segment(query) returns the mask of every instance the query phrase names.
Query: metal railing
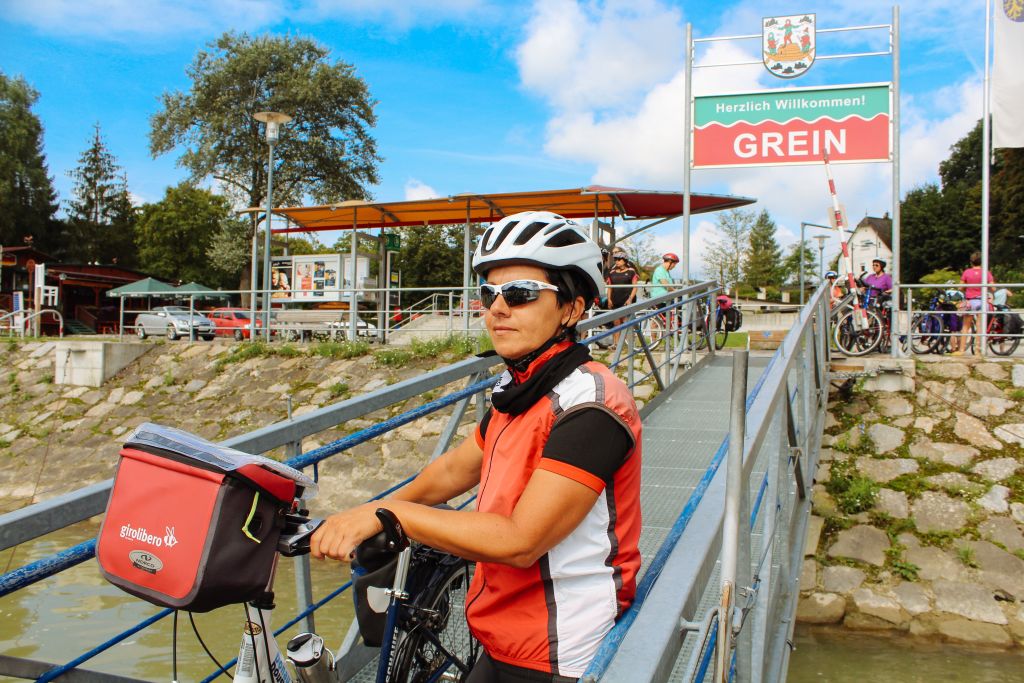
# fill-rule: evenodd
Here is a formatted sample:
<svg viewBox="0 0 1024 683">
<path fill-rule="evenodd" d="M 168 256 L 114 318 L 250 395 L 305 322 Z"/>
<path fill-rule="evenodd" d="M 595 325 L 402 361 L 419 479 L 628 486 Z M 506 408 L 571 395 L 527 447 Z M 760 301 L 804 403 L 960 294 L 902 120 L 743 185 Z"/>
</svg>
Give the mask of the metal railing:
<svg viewBox="0 0 1024 683">
<path fill-rule="evenodd" d="M 675 546 L 661 549 L 639 584 L 636 601 L 613 630 L 585 675 L 583 681 L 666 681 L 682 667 L 681 681 L 701 681 L 772 681 L 784 679 L 793 627 L 804 539 L 810 511 L 810 490 L 820 445 L 827 388 L 829 310 L 826 288 L 818 288 L 749 395 L 746 391 L 746 353 L 734 354 L 732 414 L 730 430 L 670 534 Z"/>
<path fill-rule="evenodd" d="M 947 346 L 955 340 L 965 345 L 977 338 L 978 342 L 975 353 L 987 356 L 992 337 L 1004 340 L 1017 340 L 1010 353 L 1015 350 L 1024 336 L 1023 332 L 1011 333 L 1001 330 L 996 336 L 990 331 L 993 316 L 1023 315 L 1024 309 L 996 309 L 991 301 L 979 310 L 969 310 L 959 307 L 955 310 L 933 310 L 929 308 L 915 307 L 914 291 L 945 290 L 965 290 L 969 287 L 980 289 L 980 285 L 969 285 L 961 283 L 921 284 L 900 285 L 900 291 L 906 293 L 906 303 L 902 311 L 900 333 L 905 334 L 909 326 L 909 354 L 922 353 L 922 346 L 935 346 L 919 343 L 926 338 L 947 340 Z M 927 316 L 938 318 L 949 316 L 958 318 L 960 331 L 951 331 L 939 320 L 938 329 L 922 329 Z M 1024 290 L 1024 284 L 1016 283 L 1004 284 L 988 285 L 990 298 L 997 290 Z M 973 329 L 967 330 L 968 322 L 973 323 Z"/>
<path fill-rule="evenodd" d="M 5 325 L 0 328 L 8 332 L 8 336 L 12 336 L 16 330 L 23 339 L 26 336 L 29 322 L 37 318 L 41 320 L 43 315 L 52 315 L 57 319 L 59 327 L 58 330 L 58 336 L 63 338 L 64 328 L 64 323 L 63 316 L 60 312 L 53 309 L 43 309 L 38 311 L 14 311 L 0 316 L 0 324 Z M 23 316 L 20 321 L 20 325 L 15 325 L 15 319 L 19 314 Z"/>
<path fill-rule="evenodd" d="M 319 462 L 444 408 L 453 407 L 451 416 L 439 435 L 433 458 L 447 450 L 474 398 L 478 420 L 484 412 L 483 392 L 494 382 L 488 375 L 502 361 L 496 356 L 470 358 L 426 374 L 226 440 L 223 445 L 252 453 L 265 453 L 283 448 L 289 465 L 299 468 L 313 467 L 317 477 Z M 719 287 L 714 283 L 701 283 L 622 309 L 596 316 L 578 325 L 588 344 L 621 332 L 620 344 L 609 366 L 619 368 L 631 388 L 652 380 L 660 389 L 680 381 L 713 354 L 714 344 L 708 344 L 709 354 L 698 354 L 691 343 L 697 334 L 696 319 L 688 313 L 700 298 L 711 302 Z M 0 550 L 7 549 L 103 513 L 113 480 L 106 481 L 0 516 Z M 84 671 L 80 665 L 171 613 L 166 609 L 63 664 L 32 661 L 10 656 L 0 656 L 0 675 L 49 680 L 72 670 L 85 678 L 102 679 L 106 674 Z M 95 553 L 95 540 L 87 541 L 0 576 L 0 597 L 22 589 L 91 559 Z M 352 420 L 456 382 L 465 381 L 465 387 L 315 449 L 303 453 L 303 440 Z M 305 630 L 313 630 L 313 612 L 348 588 L 345 584 L 318 602 L 313 599 L 308 557 L 295 558 L 298 604 L 302 611 L 278 631 L 301 622 Z M 651 352 L 643 324 L 654 316 L 675 316 L 693 322 L 688 327 L 674 330 L 657 353 Z M 659 404 L 656 395 L 640 411 L 644 417 Z M 645 370 L 635 368 L 641 356 L 648 364 Z M 603 326 L 625 316 L 625 322 L 608 328 Z M 384 492 L 380 497 L 410 481 L 412 477 Z M 349 653 L 352 658 L 366 655 L 355 650 Z"/>
</svg>

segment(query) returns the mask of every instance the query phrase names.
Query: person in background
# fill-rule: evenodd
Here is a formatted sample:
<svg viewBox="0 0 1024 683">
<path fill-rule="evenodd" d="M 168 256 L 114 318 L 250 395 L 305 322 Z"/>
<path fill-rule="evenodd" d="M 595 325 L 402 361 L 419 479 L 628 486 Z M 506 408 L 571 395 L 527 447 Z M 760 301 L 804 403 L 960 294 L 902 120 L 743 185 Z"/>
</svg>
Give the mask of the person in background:
<svg viewBox="0 0 1024 683">
<path fill-rule="evenodd" d="M 877 258 L 872 261 L 872 273 L 862 276 L 861 280 L 864 285 L 861 289 L 861 293 L 869 293 L 873 296 L 881 298 L 878 300 L 887 300 L 892 293 L 893 283 L 891 275 L 885 272 L 886 263 L 883 259 Z"/>
<path fill-rule="evenodd" d="M 664 295 L 668 292 L 666 285 L 670 285 L 674 282 L 671 277 L 670 272 L 680 261 L 679 257 L 673 252 L 668 252 L 663 255 L 662 264 L 657 267 L 652 275 L 651 282 L 652 287 L 650 291 L 650 297 L 653 298 Z"/>
<path fill-rule="evenodd" d="M 640 279 L 635 269 L 630 266 L 626 253 L 620 249 L 615 249 L 612 254 L 612 266 L 605 277 L 608 306 L 609 310 L 614 310 L 628 305 L 636 301 L 638 292 L 637 284 Z M 617 345 L 620 333 L 616 332 L 613 336 L 613 344 Z M 614 325 L 622 324 L 626 318 L 615 319 Z M 633 285 L 628 289 L 626 285 Z"/>
<path fill-rule="evenodd" d="M 830 308 L 834 308 L 839 301 L 843 296 L 842 288 L 837 283 L 838 273 L 832 269 L 825 273 L 825 277 L 828 282 L 829 290 Z"/>
<path fill-rule="evenodd" d="M 980 252 L 976 251 L 970 255 L 970 267 L 963 271 L 960 282 L 968 286 L 964 290 L 964 300 L 961 305 L 961 310 L 967 312 L 979 312 L 983 310 L 982 301 L 982 288 L 976 285 L 994 283 L 994 278 L 991 272 L 986 272 L 984 279 L 981 266 L 982 258 Z M 965 332 L 975 332 L 978 328 L 978 315 L 964 315 L 964 321 Z M 958 344 L 954 353 L 962 353 L 962 346 Z M 989 300 L 991 300 L 993 290 L 989 288 Z M 972 330 L 967 330 L 968 325 Z"/>
</svg>

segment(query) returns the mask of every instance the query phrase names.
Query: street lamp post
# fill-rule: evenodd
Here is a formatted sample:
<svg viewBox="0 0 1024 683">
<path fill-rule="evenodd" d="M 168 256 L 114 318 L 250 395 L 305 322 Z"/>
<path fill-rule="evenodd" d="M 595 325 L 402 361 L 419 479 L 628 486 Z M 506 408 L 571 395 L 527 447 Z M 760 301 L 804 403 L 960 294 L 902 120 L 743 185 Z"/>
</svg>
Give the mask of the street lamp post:
<svg viewBox="0 0 1024 683">
<path fill-rule="evenodd" d="M 263 336 L 268 342 L 270 338 L 270 269 L 271 229 L 273 178 L 274 147 L 279 138 L 280 126 L 292 120 L 291 116 L 282 113 L 270 111 L 262 111 L 253 115 L 255 119 L 266 124 L 266 139 L 269 149 L 267 202 L 266 206 L 263 275 Z"/>
<path fill-rule="evenodd" d="M 826 240 L 827 241 L 828 237 L 824 235 L 817 235 L 813 237 L 818 241 L 819 247 L 819 285 L 824 279 L 823 254 Z"/>
</svg>

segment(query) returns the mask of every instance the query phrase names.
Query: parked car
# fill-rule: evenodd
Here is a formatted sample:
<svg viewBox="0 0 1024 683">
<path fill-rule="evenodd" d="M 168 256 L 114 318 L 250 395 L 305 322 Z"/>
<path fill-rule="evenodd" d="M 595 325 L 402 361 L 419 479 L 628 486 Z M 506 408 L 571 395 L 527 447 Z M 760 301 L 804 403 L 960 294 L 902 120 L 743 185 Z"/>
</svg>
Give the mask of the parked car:
<svg viewBox="0 0 1024 683">
<path fill-rule="evenodd" d="M 327 324 L 328 330 L 328 337 L 332 340 L 341 341 L 347 339 L 350 332 L 350 321 L 347 319 L 340 321 L 332 321 Z M 377 326 L 357 317 L 357 337 L 377 337 Z"/>
<path fill-rule="evenodd" d="M 251 311 L 247 309 L 234 307 L 220 307 L 212 310 L 207 316 L 213 321 L 216 336 L 233 336 L 235 340 L 241 341 L 250 337 L 250 319 Z M 258 312 L 255 322 L 257 330 L 262 329 L 262 320 Z"/>
<path fill-rule="evenodd" d="M 142 339 L 152 335 L 166 335 L 169 340 L 190 336 L 190 324 L 195 336 L 208 340 L 213 340 L 215 333 L 213 321 L 201 313 L 194 311 L 190 312 L 187 307 L 179 306 L 162 306 L 140 314 L 136 317 L 135 330 L 138 337 Z"/>
</svg>

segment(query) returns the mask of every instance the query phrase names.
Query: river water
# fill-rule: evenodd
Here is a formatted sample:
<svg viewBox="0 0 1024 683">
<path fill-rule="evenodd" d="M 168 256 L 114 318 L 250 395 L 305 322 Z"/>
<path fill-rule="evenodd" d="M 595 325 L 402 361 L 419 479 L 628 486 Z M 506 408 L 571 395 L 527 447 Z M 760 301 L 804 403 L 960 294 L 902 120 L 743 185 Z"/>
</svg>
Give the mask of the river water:
<svg viewBox="0 0 1024 683">
<path fill-rule="evenodd" d="M 796 629 L 788 679 L 792 683 L 856 683 L 869 682 L 932 683 L 956 682 L 999 683 L 1024 683 L 1024 655 L 1018 650 L 1009 652 L 962 647 L 895 636 L 857 634 L 839 629 Z M 63 664 L 160 610 L 120 591 L 101 578 L 95 560 L 89 561 L 0 600 L 0 653 Z M 166 618 L 84 664 L 85 668 L 153 680 L 171 680 L 171 617 Z M 199 632 L 215 656 L 224 663 L 237 655 L 244 615 L 241 607 L 230 607 L 195 616 Z M 53 534 L 0 555 L 0 564 L 7 571 L 96 536 L 98 524 L 86 523 Z M 178 628 L 178 680 L 199 681 L 216 669 L 199 645 L 184 614 Z M 335 650 L 352 619 L 351 597 L 347 591 L 316 613 L 316 629 Z M 281 624 L 296 613 L 292 561 L 283 559 L 278 574 L 276 624 Z M 312 562 L 316 599 L 321 598 L 349 578 L 347 568 L 332 562 Z M 293 626 L 279 642 L 298 632 Z"/>
</svg>

